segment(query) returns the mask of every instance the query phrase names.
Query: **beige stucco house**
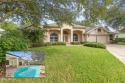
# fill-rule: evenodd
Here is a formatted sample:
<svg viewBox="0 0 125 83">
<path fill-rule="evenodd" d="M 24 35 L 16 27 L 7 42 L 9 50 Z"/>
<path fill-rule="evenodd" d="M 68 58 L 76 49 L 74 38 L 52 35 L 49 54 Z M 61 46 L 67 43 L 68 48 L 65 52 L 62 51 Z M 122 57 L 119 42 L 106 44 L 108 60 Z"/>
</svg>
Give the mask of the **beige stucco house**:
<svg viewBox="0 0 125 83">
<path fill-rule="evenodd" d="M 6 67 L 17 67 L 18 69 L 18 66 L 23 66 L 27 65 L 28 62 L 20 57 L 9 53 L 6 53 Z"/>
<path fill-rule="evenodd" d="M 103 27 L 87 27 L 75 24 L 70 25 L 64 24 L 61 26 L 59 26 L 55 23 L 51 24 L 49 24 L 48 27 L 47 32 L 44 34 L 46 35 L 45 42 L 53 42 L 60 41 L 70 43 L 76 41 L 82 42 L 84 41 L 95 42 L 108 43 L 112 42 L 112 41 L 114 37 L 114 33 L 112 33 Z"/>
</svg>

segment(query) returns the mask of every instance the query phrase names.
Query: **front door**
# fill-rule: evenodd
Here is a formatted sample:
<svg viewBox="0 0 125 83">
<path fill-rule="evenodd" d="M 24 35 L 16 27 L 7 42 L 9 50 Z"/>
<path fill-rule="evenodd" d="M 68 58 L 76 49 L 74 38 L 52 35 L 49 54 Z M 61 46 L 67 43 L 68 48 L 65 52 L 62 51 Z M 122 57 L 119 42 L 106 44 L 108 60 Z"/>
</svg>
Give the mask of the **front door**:
<svg viewBox="0 0 125 83">
<path fill-rule="evenodd" d="M 63 36 L 63 41 L 66 42 L 68 42 L 68 36 L 66 35 Z"/>
</svg>

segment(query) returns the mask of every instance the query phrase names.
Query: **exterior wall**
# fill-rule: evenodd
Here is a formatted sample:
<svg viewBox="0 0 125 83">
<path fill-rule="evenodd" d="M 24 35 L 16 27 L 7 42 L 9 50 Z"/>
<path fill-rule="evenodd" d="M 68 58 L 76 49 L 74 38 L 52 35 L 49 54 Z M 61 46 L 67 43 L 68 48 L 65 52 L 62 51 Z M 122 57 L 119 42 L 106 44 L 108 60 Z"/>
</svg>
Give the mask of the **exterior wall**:
<svg viewBox="0 0 125 83">
<path fill-rule="evenodd" d="M 100 28 L 101 30 L 101 32 L 98 32 L 98 29 L 96 29 L 90 32 L 90 34 L 107 34 L 107 31 L 103 30 L 105 29 Z"/>
<path fill-rule="evenodd" d="M 125 33 L 118 33 L 120 34 L 116 34 L 115 37 L 115 38 L 119 37 L 117 38 L 125 38 Z"/>
<path fill-rule="evenodd" d="M 50 36 L 52 33 L 56 33 L 58 36 L 58 41 L 62 41 L 60 39 L 60 35 L 61 35 L 59 30 L 55 30 L 51 29 L 53 30 L 48 30 L 45 34 L 45 38 L 46 36 L 45 41 L 46 42 L 50 42 Z"/>
<path fill-rule="evenodd" d="M 9 65 L 6 65 L 6 67 L 11 67 L 9 66 L 15 67 L 19 66 L 19 62 L 21 62 L 23 66 L 24 64 L 25 66 L 25 61 L 21 59 L 18 57 L 7 54 L 6 55 L 6 60 L 10 61 L 9 62 Z M 18 59 L 18 64 L 17 61 L 17 57 Z"/>
<path fill-rule="evenodd" d="M 17 59 L 11 59 L 7 58 L 5 59 L 9 61 L 9 66 L 16 66 L 17 65 L 16 60 Z"/>
<path fill-rule="evenodd" d="M 63 33 L 65 31 L 69 34 L 63 34 L 63 42 L 67 41 L 64 39 L 67 35 L 68 40 L 67 38 L 69 44 L 71 40 L 71 30 L 69 29 L 63 29 Z"/>
<path fill-rule="evenodd" d="M 98 41 L 96 42 L 107 43 L 110 42 L 108 40 L 108 36 L 106 35 L 86 35 L 86 41 L 94 42 Z"/>
<path fill-rule="evenodd" d="M 73 35 L 74 33 L 78 35 L 78 41 L 83 41 L 83 33 L 80 31 L 73 31 Z"/>
<path fill-rule="evenodd" d="M 45 42 L 50 42 L 50 34 L 55 33 L 58 35 L 58 41 L 63 41 L 64 43 L 64 36 L 67 36 L 68 38 L 68 43 L 69 43 L 73 41 L 73 33 L 76 33 L 78 36 L 78 41 L 83 41 L 84 37 L 83 36 L 84 31 L 85 33 L 85 29 L 83 28 L 77 28 L 79 29 L 74 28 L 71 26 L 64 24 L 64 26 L 63 24 L 61 28 L 57 27 L 57 28 L 52 27 L 54 28 L 49 28 L 45 34 Z M 68 35 L 64 35 L 63 33 L 64 31 L 68 32 Z M 71 36 L 71 34 L 72 34 L 72 35 Z"/>
<path fill-rule="evenodd" d="M 93 42 L 91 41 L 96 42 L 97 39 L 97 42 L 108 43 L 110 41 L 109 38 L 109 34 L 105 29 L 101 28 L 96 29 L 91 31 L 87 34 L 83 34 L 85 33 L 85 29 L 84 28 L 82 29 L 78 28 L 74 28 L 71 26 L 65 24 L 60 28 L 52 28 L 48 29 L 48 31 L 46 33 L 46 37 L 45 42 L 50 42 L 50 35 L 51 33 L 55 33 L 58 34 L 58 41 L 62 41 L 65 42 L 65 39 L 64 39 L 66 35 L 68 37 L 68 41 L 67 42 L 69 43 L 73 41 L 73 33 L 76 33 L 78 36 L 78 41 L 89 41 Z M 63 34 L 63 31 L 65 31 L 69 34 L 65 35 Z M 101 32 L 98 32 L 98 29 L 101 29 Z"/>
<path fill-rule="evenodd" d="M 108 37 L 109 33 L 105 30 L 103 28 L 100 28 L 96 29 L 92 31 L 86 35 L 86 41 L 94 42 L 98 41 L 96 42 L 107 43 L 109 42 L 109 38 Z M 101 32 L 98 32 L 98 29 L 101 29 Z"/>
</svg>

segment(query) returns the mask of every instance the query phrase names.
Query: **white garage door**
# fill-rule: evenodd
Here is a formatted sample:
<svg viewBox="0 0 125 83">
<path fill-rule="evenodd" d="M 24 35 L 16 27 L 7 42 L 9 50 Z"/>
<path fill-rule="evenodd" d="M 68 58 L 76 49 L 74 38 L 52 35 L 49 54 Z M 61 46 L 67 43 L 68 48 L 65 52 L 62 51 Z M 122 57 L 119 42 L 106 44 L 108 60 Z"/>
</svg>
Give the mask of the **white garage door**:
<svg viewBox="0 0 125 83">
<path fill-rule="evenodd" d="M 96 36 L 88 36 L 87 39 L 87 41 L 92 42 L 96 42 Z"/>
<path fill-rule="evenodd" d="M 107 37 L 105 36 L 97 36 L 97 39 L 96 38 L 96 36 L 89 36 L 88 38 L 87 36 L 87 41 L 92 42 L 96 42 L 96 39 L 97 41 L 97 42 L 106 43 Z"/>
<path fill-rule="evenodd" d="M 97 36 L 97 42 L 106 43 L 107 37 L 108 36 Z"/>
</svg>

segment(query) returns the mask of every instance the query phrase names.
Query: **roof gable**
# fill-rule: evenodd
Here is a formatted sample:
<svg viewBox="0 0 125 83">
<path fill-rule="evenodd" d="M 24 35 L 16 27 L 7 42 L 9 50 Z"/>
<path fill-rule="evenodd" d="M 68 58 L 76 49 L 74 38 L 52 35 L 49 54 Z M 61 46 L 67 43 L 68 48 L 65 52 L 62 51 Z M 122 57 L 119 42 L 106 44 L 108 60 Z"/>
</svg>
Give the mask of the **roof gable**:
<svg viewBox="0 0 125 83">
<path fill-rule="evenodd" d="M 89 33 L 96 29 L 100 28 L 108 32 L 110 31 L 106 29 L 105 28 L 101 26 L 99 27 L 93 27 L 95 28 L 89 27 L 85 29 L 85 33 Z"/>
</svg>

